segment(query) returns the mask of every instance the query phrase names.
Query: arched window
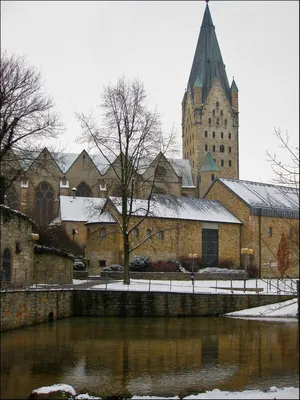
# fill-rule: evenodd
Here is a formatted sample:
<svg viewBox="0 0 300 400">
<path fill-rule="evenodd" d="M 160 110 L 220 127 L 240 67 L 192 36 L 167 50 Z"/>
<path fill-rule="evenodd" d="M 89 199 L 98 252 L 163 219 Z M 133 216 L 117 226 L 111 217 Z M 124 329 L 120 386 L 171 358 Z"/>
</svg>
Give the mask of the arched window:
<svg viewBox="0 0 300 400">
<path fill-rule="evenodd" d="M 268 229 L 268 235 L 271 239 L 272 235 L 272 229 L 271 225 Z"/>
<path fill-rule="evenodd" d="M 217 100 L 216 104 L 216 108 L 220 107 L 219 106 L 219 102 Z"/>
<path fill-rule="evenodd" d="M 221 139 L 225 138 L 224 137 L 224 133 L 222 131 L 221 133 Z"/>
<path fill-rule="evenodd" d="M 151 236 L 152 232 L 152 231 L 149 227 L 146 231 L 146 237 L 147 237 Z"/>
<path fill-rule="evenodd" d="M 133 229 L 133 235 L 134 239 L 138 239 L 139 237 L 139 230 L 137 227 Z"/>
<path fill-rule="evenodd" d="M 208 122 L 210 126 L 211 124 L 211 118 L 208 118 Z"/>
<path fill-rule="evenodd" d="M 54 195 L 53 190 L 50 184 L 46 182 L 41 182 L 36 189 L 35 196 L 34 219 L 37 224 L 45 226 L 49 224 L 54 218 L 53 211 L 53 207 Z"/>
<path fill-rule="evenodd" d="M 224 166 L 224 160 L 221 160 L 221 166 Z"/>
<path fill-rule="evenodd" d="M 11 208 L 15 210 L 19 210 L 19 203 L 16 191 L 15 190 L 13 187 L 11 187 L 7 190 L 6 191 L 6 205 Z"/>
<path fill-rule="evenodd" d="M 220 152 L 223 153 L 224 153 L 224 149 L 225 151 L 224 146 L 225 145 L 221 145 L 220 148 Z"/>
<path fill-rule="evenodd" d="M 219 125 L 219 118 L 216 119 L 216 124 Z"/>
<path fill-rule="evenodd" d="M 208 146 L 209 145 L 205 144 L 205 151 L 208 151 Z"/>
<path fill-rule="evenodd" d="M 0 280 L 10 281 L 11 279 L 11 252 L 9 248 L 5 248 L 3 252 L 2 265 L 2 271 L 1 275 Z"/>
<path fill-rule="evenodd" d="M 99 236 L 101 240 L 105 239 L 106 235 L 106 230 L 103 226 L 102 228 L 100 228 L 99 232 Z"/>
<path fill-rule="evenodd" d="M 77 188 L 76 196 L 81 197 L 92 197 L 92 193 L 90 188 L 86 183 L 82 182 L 81 182 Z"/>
<path fill-rule="evenodd" d="M 230 159 L 229 161 L 228 164 L 229 162 L 229 167 L 233 166 L 232 165 L 232 161 Z"/>
<path fill-rule="evenodd" d="M 228 138 L 231 139 L 231 132 L 228 133 Z"/>
<path fill-rule="evenodd" d="M 220 111 L 220 116 L 223 116 L 223 110 Z"/>
<path fill-rule="evenodd" d="M 213 131 L 212 136 L 214 139 L 215 137 L 215 131 Z"/>
<path fill-rule="evenodd" d="M 164 240 L 164 231 L 159 231 L 157 234 L 159 240 Z"/>
<path fill-rule="evenodd" d="M 214 174 L 211 174 L 211 181 L 214 181 L 215 177 Z"/>
<path fill-rule="evenodd" d="M 227 126 L 227 119 L 225 119 L 224 122 L 225 126 Z"/>
<path fill-rule="evenodd" d="M 215 116 L 215 110 L 213 108 L 212 112 L 212 115 Z"/>
<path fill-rule="evenodd" d="M 208 132 L 206 131 L 205 130 L 204 135 L 207 139 L 208 135 Z"/>
<path fill-rule="evenodd" d="M 228 152 L 231 153 L 231 147 L 229 145 L 228 149 Z"/>
<path fill-rule="evenodd" d="M 214 144 L 212 147 L 212 151 L 215 152 L 216 146 Z"/>
</svg>

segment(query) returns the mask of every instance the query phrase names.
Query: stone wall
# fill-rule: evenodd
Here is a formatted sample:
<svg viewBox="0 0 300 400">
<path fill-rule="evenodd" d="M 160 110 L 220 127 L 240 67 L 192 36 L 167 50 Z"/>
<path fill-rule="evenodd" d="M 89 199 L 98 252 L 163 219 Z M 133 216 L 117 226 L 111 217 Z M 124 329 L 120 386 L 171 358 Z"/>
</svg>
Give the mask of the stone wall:
<svg viewBox="0 0 300 400">
<path fill-rule="evenodd" d="M 21 286 L 25 284 L 25 282 L 30 280 L 32 273 L 32 268 L 34 256 L 34 242 L 31 236 L 33 231 L 34 223 L 25 215 L 17 211 L 12 210 L 6 206 L 1 206 L 0 209 L 1 224 L 0 222 L 1 241 L 0 245 L 1 263 L 1 279 L 3 279 L 3 266 L 5 261 L 5 282 L 11 282 L 16 286 Z M 10 255 L 10 257 L 4 259 L 4 253 Z"/>
<path fill-rule="evenodd" d="M 73 304 L 73 308 L 74 316 L 101 316 L 124 317 L 150 317 L 159 316 L 163 317 L 196 316 L 217 316 L 226 313 L 289 300 L 296 296 L 281 295 L 256 295 L 207 294 L 168 293 L 150 292 L 104 291 L 74 291 Z"/>
<path fill-rule="evenodd" d="M 32 277 L 32 283 L 37 284 L 73 284 L 73 259 L 62 253 L 64 252 L 57 251 L 58 255 L 54 252 L 41 252 L 35 253 L 34 261 L 34 265 Z"/>
<path fill-rule="evenodd" d="M 52 290 L 50 291 L 25 291 L 3 292 L 1 294 L 1 331 L 3 331 L 31 325 L 58 319 L 73 316 L 72 303 L 72 299 L 73 291 L 60 291 Z"/>
<path fill-rule="evenodd" d="M 135 272 L 131 271 L 130 274 L 131 279 L 156 280 L 179 281 L 186 281 L 191 280 L 190 273 L 176 272 Z M 222 274 L 222 273 L 215 274 L 213 273 L 194 273 L 195 280 L 228 280 L 232 279 L 237 280 L 241 280 L 245 279 L 245 270 L 237 270 L 229 274 L 227 273 Z M 123 280 L 123 272 L 114 272 L 102 271 L 100 275 L 102 279 L 110 279 Z"/>
</svg>

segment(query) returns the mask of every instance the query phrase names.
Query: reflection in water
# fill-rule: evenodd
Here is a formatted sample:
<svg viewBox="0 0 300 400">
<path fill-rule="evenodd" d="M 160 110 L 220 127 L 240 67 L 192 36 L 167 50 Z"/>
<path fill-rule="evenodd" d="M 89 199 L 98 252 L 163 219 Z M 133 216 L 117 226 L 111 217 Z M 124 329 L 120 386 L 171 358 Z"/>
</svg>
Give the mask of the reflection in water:
<svg viewBox="0 0 300 400">
<path fill-rule="evenodd" d="M 259 388 L 263 390 L 275 385 L 279 387 L 288 386 L 299 386 L 298 348 L 298 323 L 245 320 L 217 317 L 175 318 L 80 318 L 76 317 L 2 333 L 1 348 L 1 369 L 2 373 L 1 398 L 27 398 L 33 388 L 60 383 L 70 384 L 78 391 L 84 388 L 102 396 L 123 395 L 127 394 L 169 396 L 179 395 L 184 396 L 206 390 L 217 388 L 224 390 L 238 390 Z"/>
</svg>

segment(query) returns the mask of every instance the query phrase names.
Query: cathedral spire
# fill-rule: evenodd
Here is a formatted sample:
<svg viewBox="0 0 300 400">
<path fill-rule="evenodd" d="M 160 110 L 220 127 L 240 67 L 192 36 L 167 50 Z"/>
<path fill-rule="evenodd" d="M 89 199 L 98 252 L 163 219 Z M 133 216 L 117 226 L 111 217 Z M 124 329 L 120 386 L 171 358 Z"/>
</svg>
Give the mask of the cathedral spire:
<svg viewBox="0 0 300 400">
<path fill-rule="evenodd" d="M 230 89 L 226 72 L 215 31 L 208 4 L 206 0 L 206 5 L 196 48 L 188 83 L 188 87 L 193 88 L 195 82 L 198 76 L 203 86 L 202 92 L 203 102 L 206 100 L 214 79 L 218 77 L 229 100 L 230 100 Z"/>
</svg>

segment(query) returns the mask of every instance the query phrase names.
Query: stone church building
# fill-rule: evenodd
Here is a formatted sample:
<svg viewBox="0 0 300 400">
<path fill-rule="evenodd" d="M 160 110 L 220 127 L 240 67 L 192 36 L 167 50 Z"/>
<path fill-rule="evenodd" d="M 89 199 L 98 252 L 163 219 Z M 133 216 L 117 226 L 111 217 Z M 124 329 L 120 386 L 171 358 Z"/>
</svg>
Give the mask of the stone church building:
<svg viewBox="0 0 300 400">
<path fill-rule="evenodd" d="M 282 196 L 280 205 L 271 202 L 266 206 L 270 185 L 239 181 L 239 91 L 234 79 L 229 83 L 209 8 L 207 2 L 193 60 L 182 102 L 182 159 L 169 159 L 159 154 L 145 170 L 136 174 L 136 185 L 133 189 L 135 199 L 147 199 L 150 193 L 143 189 L 143 182 L 148 181 L 153 169 L 159 170 L 153 193 L 178 198 L 188 198 L 207 203 L 209 208 L 210 201 L 218 201 L 232 217 L 229 230 L 229 222 L 218 221 L 212 213 L 211 226 L 218 234 L 219 254 L 224 253 L 227 243 L 234 243 L 232 251 L 235 268 L 240 265 L 241 248 L 250 247 L 254 252 L 254 259 L 261 275 L 268 275 L 268 269 L 265 264 L 275 262 L 280 235 L 283 231 L 291 237 L 299 236 L 299 204 L 297 200 L 300 194 L 294 191 L 288 196 Z M 118 158 L 108 162 L 98 154 L 94 155 L 84 150 L 79 154 L 53 154 L 45 147 L 30 165 L 22 165 L 23 172 L 6 193 L 6 205 L 24 213 L 38 224 L 44 226 L 57 223 L 64 224 L 69 235 L 75 227 L 80 233 L 75 238 L 84 249 L 89 249 L 96 263 L 101 260 L 107 262 L 118 261 L 102 254 L 89 242 L 88 233 L 96 229 L 94 224 L 78 210 L 73 214 L 66 211 L 71 209 L 72 198 L 104 199 L 99 202 L 104 205 L 107 198 L 120 196 L 120 188 L 115 184 L 113 168 L 111 164 L 118 163 Z M 208 220 L 202 220 L 200 211 L 199 216 L 193 219 L 188 219 L 189 229 L 180 240 L 182 250 L 180 254 L 191 251 L 185 244 L 185 240 L 190 240 L 190 233 L 198 226 L 200 233 L 196 235 L 199 244 L 202 239 L 201 229 L 207 229 Z M 265 210 L 258 221 L 254 205 L 241 195 L 244 184 L 250 192 L 260 184 L 260 192 L 256 197 L 265 203 L 259 208 L 270 209 L 269 214 Z M 278 232 L 271 241 L 266 237 L 260 241 L 256 238 L 266 234 L 267 230 L 276 225 Z M 176 248 L 168 248 L 168 253 L 176 256 Z M 295 277 L 299 275 L 299 264 L 293 269 Z M 157 216 L 147 225 L 151 226 L 160 218 Z M 164 254 L 163 243 L 159 242 L 159 251 Z M 286 212 L 283 219 L 282 214 L 275 211 L 279 209 Z M 229 182 L 236 182 L 233 190 L 230 186 Z M 118 244 L 106 244 L 110 249 Z M 257 227 L 251 231 L 249 223 Z M 181 223 L 185 218 L 180 218 L 175 223 Z M 112 221 L 101 221 L 101 223 L 112 223 Z M 200 244 L 199 251 L 193 250 L 197 253 L 202 252 Z M 293 226 L 293 233 L 287 228 Z M 283 221 L 288 224 L 283 228 Z M 163 242 L 169 246 L 171 242 Z M 274 193 L 276 186 L 272 185 Z M 147 253 L 152 249 L 147 247 Z M 266 195 L 262 197 L 262 190 Z"/>
</svg>

